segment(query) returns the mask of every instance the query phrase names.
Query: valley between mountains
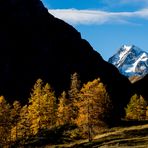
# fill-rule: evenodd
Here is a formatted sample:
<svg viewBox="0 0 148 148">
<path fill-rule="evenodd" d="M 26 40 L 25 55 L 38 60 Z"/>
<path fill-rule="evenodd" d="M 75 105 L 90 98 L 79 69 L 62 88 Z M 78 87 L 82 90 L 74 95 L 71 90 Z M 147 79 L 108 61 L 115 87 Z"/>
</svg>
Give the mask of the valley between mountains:
<svg viewBox="0 0 148 148">
<path fill-rule="evenodd" d="M 132 121 L 138 123 L 142 121 L 147 122 L 148 116 L 148 93 L 147 89 L 148 81 L 148 54 L 136 46 L 130 46 L 124 45 L 119 49 L 117 53 L 110 58 L 109 62 L 105 61 L 99 53 L 93 49 L 89 42 L 82 38 L 80 33 L 74 27 L 50 14 L 47 9 L 43 4 L 41 0 L 0 0 L 0 16 L 1 20 L 0 27 L 0 147 L 37 147 L 52 146 L 66 143 L 70 143 L 78 140 L 87 139 L 92 142 L 99 133 L 105 131 L 109 132 L 109 129 L 122 125 L 123 122 L 128 124 Z M 140 129 L 143 133 L 143 128 L 147 130 L 147 125 Z M 121 134 L 124 134 L 123 129 Z"/>
</svg>

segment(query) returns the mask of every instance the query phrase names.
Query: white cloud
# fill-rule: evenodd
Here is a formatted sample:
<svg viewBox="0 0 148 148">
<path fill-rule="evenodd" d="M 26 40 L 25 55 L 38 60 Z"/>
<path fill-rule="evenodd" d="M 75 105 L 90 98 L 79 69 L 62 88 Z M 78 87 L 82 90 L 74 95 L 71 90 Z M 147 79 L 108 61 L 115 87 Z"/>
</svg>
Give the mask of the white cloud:
<svg viewBox="0 0 148 148">
<path fill-rule="evenodd" d="M 148 20 L 148 7 L 147 9 L 143 9 L 138 11 L 130 12 L 111 12 L 96 10 L 86 10 L 68 9 L 50 9 L 49 12 L 50 13 L 54 15 L 56 17 L 62 19 L 67 22 L 74 25 L 79 24 L 96 24 L 113 23 L 131 23 L 130 20 L 131 19 L 137 19 L 139 18 Z"/>
</svg>

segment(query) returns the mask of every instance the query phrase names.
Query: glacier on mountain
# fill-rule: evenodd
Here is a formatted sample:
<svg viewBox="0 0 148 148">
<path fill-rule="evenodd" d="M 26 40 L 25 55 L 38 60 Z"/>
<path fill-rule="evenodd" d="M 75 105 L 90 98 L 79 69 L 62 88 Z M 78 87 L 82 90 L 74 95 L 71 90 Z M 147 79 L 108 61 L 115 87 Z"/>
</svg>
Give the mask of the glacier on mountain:
<svg viewBox="0 0 148 148">
<path fill-rule="evenodd" d="M 148 53 L 137 47 L 133 45 L 129 46 L 128 45 L 124 45 L 116 52 L 118 53 L 114 54 L 111 58 L 109 58 L 108 62 L 114 65 L 119 69 L 120 73 L 128 77 L 137 76 L 143 77 L 144 76 L 148 73 Z"/>
</svg>

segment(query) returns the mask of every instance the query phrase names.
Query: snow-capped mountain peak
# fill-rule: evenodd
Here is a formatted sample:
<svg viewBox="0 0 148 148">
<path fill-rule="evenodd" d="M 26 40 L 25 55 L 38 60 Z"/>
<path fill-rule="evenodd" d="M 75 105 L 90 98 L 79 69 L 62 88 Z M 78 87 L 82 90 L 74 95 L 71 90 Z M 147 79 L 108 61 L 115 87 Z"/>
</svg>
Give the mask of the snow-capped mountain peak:
<svg viewBox="0 0 148 148">
<path fill-rule="evenodd" d="M 109 59 L 109 63 L 110 63 L 116 66 L 122 74 L 128 77 L 137 76 L 143 77 L 144 76 L 148 73 L 148 53 L 133 45 L 124 45 L 119 48 L 119 49 L 116 54 L 115 54 L 110 58 Z"/>
<path fill-rule="evenodd" d="M 123 45 L 121 48 L 120 52 L 121 50 L 121 52 L 119 56 L 121 58 L 126 54 L 129 52 L 132 47 L 132 46 Z"/>
</svg>

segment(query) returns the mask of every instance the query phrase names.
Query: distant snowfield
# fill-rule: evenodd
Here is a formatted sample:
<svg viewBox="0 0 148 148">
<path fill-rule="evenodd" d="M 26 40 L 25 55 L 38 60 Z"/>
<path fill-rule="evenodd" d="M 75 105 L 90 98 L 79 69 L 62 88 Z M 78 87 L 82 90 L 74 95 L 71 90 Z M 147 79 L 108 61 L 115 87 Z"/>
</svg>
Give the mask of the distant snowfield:
<svg viewBox="0 0 148 148">
<path fill-rule="evenodd" d="M 128 45 L 124 45 L 120 48 L 119 48 L 118 52 L 109 59 L 109 63 L 111 63 L 117 67 L 121 73 L 122 74 L 128 77 L 134 76 L 138 76 L 142 77 L 148 74 L 148 53 L 137 47 L 133 45 L 129 46 Z"/>
</svg>

